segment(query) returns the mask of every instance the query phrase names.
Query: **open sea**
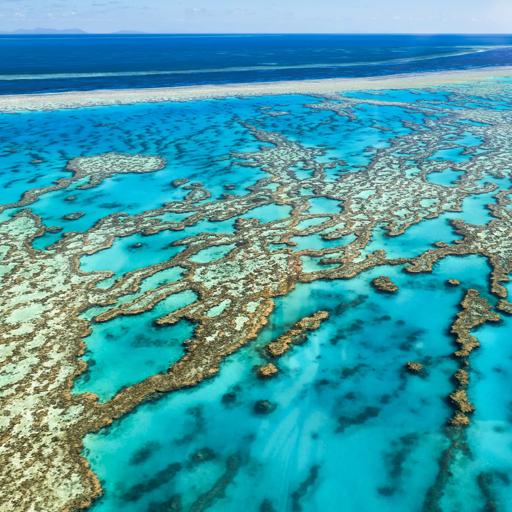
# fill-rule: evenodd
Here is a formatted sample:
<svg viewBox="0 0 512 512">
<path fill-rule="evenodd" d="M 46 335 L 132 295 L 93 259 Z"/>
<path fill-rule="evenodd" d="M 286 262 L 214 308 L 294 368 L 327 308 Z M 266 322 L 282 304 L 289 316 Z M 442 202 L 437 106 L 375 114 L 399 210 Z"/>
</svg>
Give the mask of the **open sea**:
<svg viewBox="0 0 512 512">
<path fill-rule="evenodd" d="M 122 88 L 166 87 L 216 83 L 255 82 L 343 77 L 362 77 L 394 74 L 474 68 L 499 65 L 512 65 L 512 36 L 458 36 L 362 35 L 60 35 L 21 36 L 2 35 L 0 39 L 0 93 L 23 93 Z"/>
</svg>

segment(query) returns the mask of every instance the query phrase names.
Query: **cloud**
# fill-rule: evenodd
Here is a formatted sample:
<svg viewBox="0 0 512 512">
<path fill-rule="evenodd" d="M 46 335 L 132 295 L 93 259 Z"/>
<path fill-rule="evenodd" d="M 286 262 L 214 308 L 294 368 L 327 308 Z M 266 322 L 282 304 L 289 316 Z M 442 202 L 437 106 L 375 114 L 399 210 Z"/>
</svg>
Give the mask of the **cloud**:
<svg viewBox="0 0 512 512">
<path fill-rule="evenodd" d="M 357 3 L 350 0 L 317 0 L 313 2 L 305 2 L 298 0 L 250 0 L 110 0 L 0 0 L 2 7 L 0 11 L 0 30 L 10 30 L 45 25 L 49 19 L 56 27 L 63 28 L 67 25 L 80 25 L 90 32 L 106 32 L 127 29 L 155 32 L 358 32 L 501 32 L 509 31 L 512 24 L 512 0 L 433 0 L 412 5 L 409 0 L 361 0 Z"/>
</svg>

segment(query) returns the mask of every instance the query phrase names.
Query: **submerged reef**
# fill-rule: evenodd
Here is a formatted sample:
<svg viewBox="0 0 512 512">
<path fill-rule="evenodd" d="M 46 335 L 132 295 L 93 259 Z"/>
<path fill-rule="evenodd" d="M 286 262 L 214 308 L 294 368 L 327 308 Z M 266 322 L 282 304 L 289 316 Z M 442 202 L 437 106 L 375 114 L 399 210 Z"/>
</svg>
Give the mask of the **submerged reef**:
<svg viewBox="0 0 512 512">
<path fill-rule="evenodd" d="M 367 156 L 367 162 L 352 170 L 342 157 L 326 159 L 326 150 L 267 127 L 262 118 L 277 122 L 294 113 L 286 109 L 244 118 L 243 109 L 230 121 L 256 144 L 253 151 L 232 152 L 222 194 L 209 187 L 207 175 L 202 182 L 179 178 L 167 181 L 169 200 L 151 208 L 107 214 L 75 232 L 46 224 L 36 210 L 39 201 L 59 191 L 66 194 L 65 202 L 74 204 L 85 194 L 124 174 L 158 174 L 170 164 L 163 156 L 109 152 L 93 156 L 75 155 L 55 182 L 22 191 L 18 199 L 4 202 L 0 227 L 0 294 L 2 298 L 0 456 L 0 510 L 74 510 L 88 507 L 102 494 L 102 487 L 83 454 L 83 437 L 114 424 L 143 403 L 155 401 L 171 392 L 192 388 L 216 376 L 227 358 L 258 338 L 276 309 L 276 301 L 303 285 L 325 281 L 350 280 L 375 269 L 378 273 L 401 268 L 410 279 L 419 279 L 448 257 L 481 255 L 490 265 L 490 292 L 467 288 L 456 279 L 440 283 L 444 293 L 463 293 L 459 311 L 450 326 L 458 349 L 451 355 L 437 356 L 456 366 L 447 400 L 453 410 L 444 434 L 448 444 L 439 461 L 439 472 L 426 497 L 423 510 L 439 510 L 450 468 L 466 448 L 466 430 L 475 407 L 471 401 L 471 354 L 479 344 L 474 329 L 500 319 L 496 311 L 511 312 L 507 286 L 512 268 L 512 190 L 500 187 L 510 178 L 512 123 L 511 110 L 464 106 L 469 96 L 512 95 L 509 84 L 490 83 L 444 89 L 452 105 L 425 101 L 410 102 L 335 95 L 304 99 L 304 108 L 353 123 L 360 107 L 376 109 L 398 108 L 411 110 L 419 117 L 401 123 L 400 133 L 388 139 Z M 187 323 L 194 331 L 168 369 L 119 387 L 109 398 L 72 390 L 76 379 L 89 373 L 84 339 L 97 327 L 115 320 L 141 316 L 152 311 L 160 311 L 152 325 L 162 329 Z M 262 361 L 255 370 L 266 386 L 281 378 L 281 360 L 332 321 L 332 313 L 315 307 L 259 349 Z M 489 222 L 474 225 L 460 216 L 450 222 L 458 239 L 436 240 L 412 254 L 389 251 L 385 243 L 407 237 L 408 230 L 424 222 L 463 212 L 466 199 L 489 196 Z M 120 273 L 108 270 L 86 271 L 81 266 L 82 259 L 111 249 L 126 239 L 134 262 L 147 250 L 137 235 L 150 243 L 153 237 L 171 233 L 174 237 L 166 246 L 170 256 Z M 244 462 L 238 453 L 230 453 L 218 479 L 190 505 L 189 510 L 204 510 L 224 497 Z M 438 184 L 431 178 L 448 167 L 437 153 L 458 147 L 456 141 L 464 137 L 470 122 L 471 132 L 483 142 L 477 151 L 465 150 L 455 166 L 461 175 L 454 184 Z M 351 427 L 378 420 L 380 406 L 394 400 L 392 395 L 381 395 L 379 407 L 373 405 L 340 414 L 336 434 L 345 436 Z M 320 466 L 314 464 L 291 494 L 291 510 L 307 510 L 304 502 L 324 477 Z M 390 301 L 402 297 L 393 279 L 374 274 L 367 280 Z M 252 405 L 259 420 L 271 422 L 282 406 L 263 398 Z M 239 192 L 230 185 L 231 174 L 258 170 L 262 176 Z M 400 380 L 400 387 L 430 381 L 411 351 L 407 369 L 426 378 Z M 86 203 L 65 215 L 66 225 L 87 219 Z M 158 310 L 167 300 L 187 292 L 192 299 L 171 310 Z M 332 337 L 340 340 L 374 321 L 368 317 Z M 187 461 L 177 461 L 162 470 L 170 480 Z M 199 227 L 208 222 L 217 226 L 232 221 L 232 229 L 208 231 Z M 181 497 L 174 494 L 161 506 L 181 510 Z M 260 212 L 265 209 L 286 214 L 265 219 Z M 176 270 L 177 279 L 159 280 L 158 275 Z M 261 510 L 278 509 L 262 495 Z M 48 246 L 39 249 L 36 244 L 47 235 L 53 235 Z M 403 343 L 404 351 L 415 343 L 414 331 Z M 347 393 L 341 401 L 357 403 L 357 394 Z M 315 201 L 335 205 L 316 212 Z M 396 362 L 396 372 L 402 375 L 405 358 Z M 145 491 L 139 485 L 126 499 Z M 383 229 L 383 244 L 375 238 Z M 153 489 L 157 484 L 150 479 L 145 483 Z M 318 388 L 331 385 L 326 379 Z"/>
</svg>

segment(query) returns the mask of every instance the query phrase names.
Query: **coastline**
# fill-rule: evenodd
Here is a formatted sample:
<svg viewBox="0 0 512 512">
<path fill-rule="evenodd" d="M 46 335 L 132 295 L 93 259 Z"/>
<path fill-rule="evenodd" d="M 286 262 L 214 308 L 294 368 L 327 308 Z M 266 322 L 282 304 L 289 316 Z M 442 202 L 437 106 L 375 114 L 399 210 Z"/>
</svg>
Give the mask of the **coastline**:
<svg viewBox="0 0 512 512">
<path fill-rule="evenodd" d="M 499 78 L 512 77 L 512 66 L 501 66 L 467 70 L 429 72 L 416 74 L 387 75 L 365 78 L 342 78 L 296 81 L 287 81 L 188 86 L 161 88 L 113 89 L 36 94 L 0 95 L 0 113 L 8 113 L 38 111 L 46 111 L 101 106 L 127 105 L 141 103 L 153 103 L 173 101 L 185 101 L 231 97 L 241 97 L 295 94 L 328 95 L 346 91 L 365 90 L 401 89 L 431 87 Z"/>
</svg>

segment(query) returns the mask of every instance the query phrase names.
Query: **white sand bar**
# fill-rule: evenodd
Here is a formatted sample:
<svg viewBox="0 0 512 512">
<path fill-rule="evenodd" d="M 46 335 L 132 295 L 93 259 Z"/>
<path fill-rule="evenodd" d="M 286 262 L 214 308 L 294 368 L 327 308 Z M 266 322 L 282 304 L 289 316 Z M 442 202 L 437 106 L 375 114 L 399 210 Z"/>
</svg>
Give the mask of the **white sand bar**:
<svg viewBox="0 0 512 512">
<path fill-rule="evenodd" d="M 185 101 L 203 99 L 291 94 L 307 94 L 320 95 L 355 90 L 404 89 L 430 87 L 508 77 L 512 78 L 512 67 L 493 67 L 471 70 L 433 72 L 417 74 L 392 75 L 364 78 L 342 78 L 313 80 L 207 85 L 161 88 L 129 89 L 117 89 L 38 94 L 0 95 L 0 112 L 10 112 L 52 110 L 96 106 L 121 105 L 174 101 Z"/>
</svg>

